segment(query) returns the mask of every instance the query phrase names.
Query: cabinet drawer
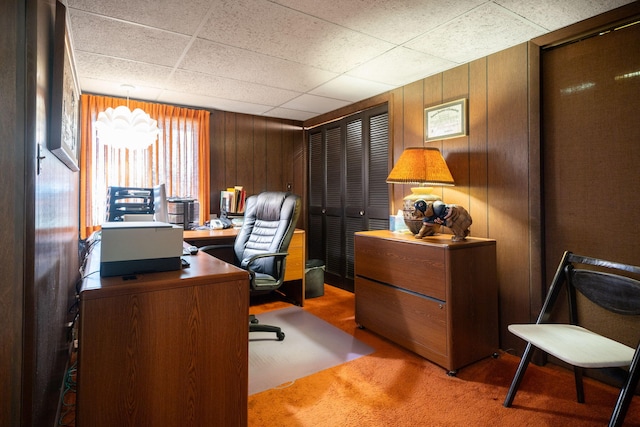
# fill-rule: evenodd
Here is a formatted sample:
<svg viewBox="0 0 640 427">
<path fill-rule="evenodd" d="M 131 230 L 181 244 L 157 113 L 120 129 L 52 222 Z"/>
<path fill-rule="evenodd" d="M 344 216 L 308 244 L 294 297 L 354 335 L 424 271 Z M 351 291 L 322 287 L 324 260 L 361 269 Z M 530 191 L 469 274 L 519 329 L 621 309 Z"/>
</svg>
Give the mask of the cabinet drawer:
<svg viewBox="0 0 640 427">
<path fill-rule="evenodd" d="M 443 248 L 424 245 L 419 242 L 407 242 L 387 240 L 361 235 L 355 235 L 355 262 L 357 275 L 373 279 L 444 301 L 446 300 L 445 252 Z"/>
<path fill-rule="evenodd" d="M 393 341 L 400 345 L 437 363 L 446 367 L 448 358 L 446 321 L 447 315 L 447 307 L 444 303 L 410 293 L 357 276 L 355 282 L 356 307 L 355 312 L 356 323 Z"/>
</svg>

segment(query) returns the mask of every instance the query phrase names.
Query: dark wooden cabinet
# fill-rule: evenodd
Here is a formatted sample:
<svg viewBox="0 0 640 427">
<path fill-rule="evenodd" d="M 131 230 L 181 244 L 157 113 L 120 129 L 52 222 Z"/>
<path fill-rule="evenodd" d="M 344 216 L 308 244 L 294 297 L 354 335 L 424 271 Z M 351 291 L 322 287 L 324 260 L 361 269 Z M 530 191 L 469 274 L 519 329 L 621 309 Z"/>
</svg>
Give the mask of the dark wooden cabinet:
<svg viewBox="0 0 640 427">
<path fill-rule="evenodd" d="M 353 264 L 354 257 L 353 236 L 356 231 L 388 228 L 389 208 L 389 195 L 386 180 L 389 168 L 389 140 L 387 108 L 386 104 L 317 128 L 309 132 L 309 257 L 325 261 L 325 282 L 349 290 L 353 290 L 354 269 Z"/>
<path fill-rule="evenodd" d="M 438 235 L 420 240 L 410 235 L 381 230 L 355 233 L 355 266 L 356 270 L 355 289 L 355 319 L 358 324 L 440 365 L 452 373 L 464 366 L 491 355 L 498 350 L 498 289 L 496 279 L 496 241 L 487 239 L 469 238 L 462 242 L 452 242 L 449 235 Z"/>
</svg>

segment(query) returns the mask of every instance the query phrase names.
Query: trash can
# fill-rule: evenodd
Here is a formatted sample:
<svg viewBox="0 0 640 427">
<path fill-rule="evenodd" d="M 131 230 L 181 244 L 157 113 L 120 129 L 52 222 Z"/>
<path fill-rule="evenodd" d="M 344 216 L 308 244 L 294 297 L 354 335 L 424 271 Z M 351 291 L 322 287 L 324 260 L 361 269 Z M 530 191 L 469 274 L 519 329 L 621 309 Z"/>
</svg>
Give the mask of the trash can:
<svg viewBox="0 0 640 427">
<path fill-rule="evenodd" d="M 305 267 L 305 298 L 313 298 L 325 295 L 324 294 L 324 272 L 325 268 L 323 260 L 313 259 L 307 261 Z"/>
</svg>

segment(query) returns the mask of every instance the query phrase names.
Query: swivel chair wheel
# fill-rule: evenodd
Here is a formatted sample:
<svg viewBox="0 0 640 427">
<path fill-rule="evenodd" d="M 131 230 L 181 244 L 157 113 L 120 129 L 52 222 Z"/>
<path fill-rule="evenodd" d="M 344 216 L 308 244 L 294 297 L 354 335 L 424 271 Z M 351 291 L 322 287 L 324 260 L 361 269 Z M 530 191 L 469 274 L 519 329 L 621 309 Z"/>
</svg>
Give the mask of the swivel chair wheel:
<svg viewBox="0 0 640 427">
<path fill-rule="evenodd" d="M 285 333 L 283 332 L 279 332 L 278 331 L 277 336 L 278 341 L 283 341 L 285 337 Z"/>
</svg>

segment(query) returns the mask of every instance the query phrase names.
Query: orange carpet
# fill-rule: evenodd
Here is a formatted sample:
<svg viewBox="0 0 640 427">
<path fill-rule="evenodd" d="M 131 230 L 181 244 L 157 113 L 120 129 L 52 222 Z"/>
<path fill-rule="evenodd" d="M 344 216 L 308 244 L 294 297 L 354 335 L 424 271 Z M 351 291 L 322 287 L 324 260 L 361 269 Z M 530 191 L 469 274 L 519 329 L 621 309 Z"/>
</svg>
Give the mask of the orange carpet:
<svg viewBox="0 0 640 427">
<path fill-rule="evenodd" d="M 370 332 L 357 328 L 354 319 L 354 295 L 332 286 L 325 286 L 325 296 L 306 300 L 304 309 L 350 334 L 376 349 L 372 354 L 317 373 L 288 384 L 249 397 L 249 427 L 366 426 L 549 426 L 603 426 L 607 424 L 618 394 L 617 389 L 585 377 L 586 404 L 576 403 L 573 376 L 568 370 L 552 365 L 541 367 L 530 364 L 512 408 L 503 408 L 502 403 L 519 361 L 518 357 L 503 353 L 496 359 L 490 357 L 460 370 L 457 377 L 448 377 L 444 369 Z M 625 426 L 640 426 L 640 407 L 636 396 L 627 415 Z M 256 314 L 287 306 L 286 302 L 270 301 L 252 306 L 251 312 Z"/>
</svg>

